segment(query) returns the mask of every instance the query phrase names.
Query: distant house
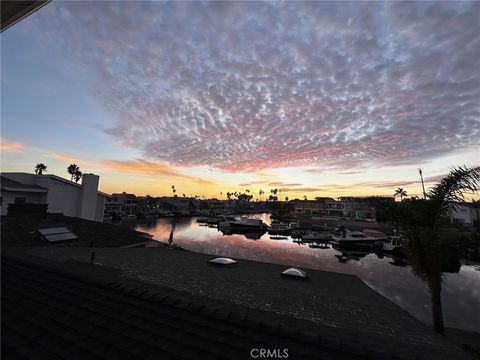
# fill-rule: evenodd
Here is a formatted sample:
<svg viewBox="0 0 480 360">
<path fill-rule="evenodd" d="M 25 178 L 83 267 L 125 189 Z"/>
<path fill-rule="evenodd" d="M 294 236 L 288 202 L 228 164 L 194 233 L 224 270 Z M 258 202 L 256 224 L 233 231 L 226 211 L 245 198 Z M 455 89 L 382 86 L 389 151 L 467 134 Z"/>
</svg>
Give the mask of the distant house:
<svg viewBox="0 0 480 360">
<path fill-rule="evenodd" d="M 172 211 L 177 214 L 185 215 L 190 212 L 190 206 L 194 199 L 186 197 L 180 197 L 158 197 L 157 199 L 160 209 L 168 210 Z"/>
<path fill-rule="evenodd" d="M 1 173 L 1 215 L 7 215 L 9 204 L 47 204 L 49 213 L 61 213 L 67 216 L 75 217 L 102 222 L 104 213 L 105 199 L 108 195 L 98 191 L 99 176 L 92 174 L 84 174 L 82 180 L 82 184 L 78 184 L 54 175 L 38 175 L 25 173 L 7 172 Z"/>
<path fill-rule="evenodd" d="M 112 196 L 107 196 L 109 197 L 106 197 L 105 207 L 104 214 L 105 212 L 105 216 L 106 220 L 109 216 L 118 216 L 122 211 L 122 205 L 120 201 Z"/>
<path fill-rule="evenodd" d="M 370 196 L 367 197 L 340 197 L 339 202 L 343 211 L 343 216 L 346 217 L 357 220 L 369 220 L 374 221 L 377 217 L 377 211 L 379 207 L 382 208 L 389 204 L 394 204 L 394 197 Z"/>
<path fill-rule="evenodd" d="M 108 202 L 114 206 L 118 206 L 115 204 L 120 204 L 120 208 L 123 213 L 131 215 L 136 215 L 138 212 L 138 200 L 136 195 L 124 192 L 122 193 L 115 193 L 111 195 L 111 201 Z"/>
<path fill-rule="evenodd" d="M 335 217 L 339 217 L 343 216 L 343 211 L 342 204 L 332 198 L 326 197 L 319 197 L 314 200 L 293 200 L 289 203 L 293 205 L 295 214 L 304 215 L 320 216 Z"/>
<path fill-rule="evenodd" d="M 460 203 L 455 206 L 453 213 L 451 215 L 452 222 L 455 222 L 467 226 L 473 226 L 478 224 L 480 220 L 480 208 L 475 207 L 473 203 Z"/>
</svg>

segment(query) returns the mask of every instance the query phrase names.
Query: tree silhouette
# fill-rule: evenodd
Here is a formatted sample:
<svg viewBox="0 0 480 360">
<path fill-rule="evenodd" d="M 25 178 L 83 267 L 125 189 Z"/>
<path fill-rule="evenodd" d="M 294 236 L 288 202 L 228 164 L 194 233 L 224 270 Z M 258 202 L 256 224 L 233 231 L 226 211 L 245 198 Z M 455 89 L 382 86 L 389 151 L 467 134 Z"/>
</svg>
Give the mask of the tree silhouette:
<svg viewBox="0 0 480 360">
<path fill-rule="evenodd" d="M 83 174 L 78 168 L 76 172 L 75 170 L 74 179 L 77 184 L 78 182 L 83 176 Z"/>
<path fill-rule="evenodd" d="M 423 192 L 423 198 L 426 199 L 426 195 L 424 183 L 423 174 L 423 170 L 420 168 L 418 169 L 421 180 Z"/>
<path fill-rule="evenodd" d="M 407 192 L 402 188 L 399 187 L 396 191 L 395 190 L 394 196 L 400 196 L 401 200 L 401 202 L 404 196 L 406 197 L 407 196 Z"/>
<path fill-rule="evenodd" d="M 253 197 L 253 195 L 243 194 L 239 194 L 238 196 L 238 200 L 240 201 L 244 201 L 249 202 Z"/>
<path fill-rule="evenodd" d="M 37 163 L 35 167 L 35 174 L 40 175 L 42 175 L 44 171 L 48 170 L 47 169 L 47 166 L 45 164 L 41 163 Z"/>
<path fill-rule="evenodd" d="M 265 192 L 261 189 L 260 188 L 259 193 L 260 198 L 262 201 L 262 197 Z"/>
<path fill-rule="evenodd" d="M 73 183 L 74 177 L 75 177 L 77 172 L 80 171 L 79 165 L 78 167 L 74 162 L 73 164 L 71 164 L 67 167 L 67 171 L 71 176 L 71 180 Z"/>
<path fill-rule="evenodd" d="M 270 194 L 269 199 L 271 201 L 277 201 L 278 199 L 277 195 L 278 191 L 278 189 L 276 188 L 272 189 L 270 189 L 271 196 Z"/>
<path fill-rule="evenodd" d="M 457 204 L 464 202 L 464 193 L 469 192 L 476 193 L 480 187 L 480 167 L 468 168 L 464 166 L 452 169 L 448 176 L 443 179 L 428 192 L 426 200 L 411 201 L 400 205 L 401 217 L 401 223 L 406 240 L 404 248 L 413 272 L 426 282 L 431 296 L 433 322 L 435 330 L 442 335 L 444 331 L 444 326 L 441 299 L 442 270 L 451 255 L 452 237 L 450 218 Z"/>
</svg>

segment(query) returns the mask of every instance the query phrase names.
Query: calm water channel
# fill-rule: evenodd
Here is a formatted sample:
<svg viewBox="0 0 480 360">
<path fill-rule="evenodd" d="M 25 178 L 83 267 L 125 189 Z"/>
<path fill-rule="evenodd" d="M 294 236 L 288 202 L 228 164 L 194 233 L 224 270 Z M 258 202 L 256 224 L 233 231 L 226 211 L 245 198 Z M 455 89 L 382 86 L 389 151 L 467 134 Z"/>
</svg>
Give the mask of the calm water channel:
<svg viewBox="0 0 480 360">
<path fill-rule="evenodd" d="M 242 235 L 224 235 L 216 229 L 200 225 L 195 217 L 181 217 L 179 218 L 161 218 L 150 224 L 138 224 L 135 229 L 153 234 L 156 240 L 167 242 L 172 231 L 174 243 L 188 250 L 205 253 L 321 270 L 353 274 L 361 278 L 365 283 L 427 324 L 431 324 L 431 316 L 430 299 L 426 284 L 413 274 L 409 266 L 392 258 L 387 257 L 379 258 L 375 253 L 341 252 L 331 248 L 310 248 L 308 244 L 297 244 L 290 238 L 279 240 L 270 239 L 268 233 L 255 240 Z M 462 265 L 458 273 L 444 273 L 442 297 L 445 322 L 446 326 L 468 330 L 480 331 L 480 264 L 461 261 Z M 251 215 L 259 218 L 269 225 L 271 221 L 269 214 Z"/>
</svg>

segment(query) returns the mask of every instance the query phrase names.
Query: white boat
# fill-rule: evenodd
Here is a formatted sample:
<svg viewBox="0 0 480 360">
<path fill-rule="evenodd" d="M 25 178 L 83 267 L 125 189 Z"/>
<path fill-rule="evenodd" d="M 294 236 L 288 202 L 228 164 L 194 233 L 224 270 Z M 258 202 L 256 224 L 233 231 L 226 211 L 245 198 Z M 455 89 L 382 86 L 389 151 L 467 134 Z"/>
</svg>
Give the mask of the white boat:
<svg viewBox="0 0 480 360">
<path fill-rule="evenodd" d="M 237 219 L 230 221 L 224 221 L 219 223 L 219 228 L 224 227 L 230 227 L 234 229 L 257 229 L 262 230 L 267 229 L 267 226 L 262 220 L 258 219 L 254 219 L 243 217 L 241 219 Z"/>
<path fill-rule="evenodd" d="M 395 254 L 400 253 L 403 246 L 403 240 L 401 236 L 395 235 L 393 236 L 388 236 L 388 238 L 389 242 L 385 243 L 378 243 L 379 246 L 383 252 L 388 253 Z"/>
<path fill-rule="evenodd" d="M 335 235 L 331 237 L 331 243 L 338 245 L 375 245 L 378 241 L 382 241 L 384 239 L 377 237 L 371 237 L 366 235 L 362 232 L 358 231 L 351 231 L 344 229 L 340 235 Z"/>
<path fill-rule="evenodd" d="M 290 235 L 292 232 L 292 228 L 290 228 L 288 224 L 274 223 L 272 223 L 270 227 L 268 229 L 268 233 L 271 235 Z"/>
</svg>

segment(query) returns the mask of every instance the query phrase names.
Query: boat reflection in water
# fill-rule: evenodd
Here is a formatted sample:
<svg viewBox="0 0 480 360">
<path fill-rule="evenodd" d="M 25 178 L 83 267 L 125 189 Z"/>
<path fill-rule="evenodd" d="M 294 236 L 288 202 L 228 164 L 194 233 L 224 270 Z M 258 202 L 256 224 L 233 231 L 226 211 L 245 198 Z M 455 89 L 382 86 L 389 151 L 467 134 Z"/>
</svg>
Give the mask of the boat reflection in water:
<svg viewBox="0 0 480 360">
<path fill-rule="evenodd" d="M 136 230 L 153 234 L 155 240 L 168 243 L 171 234 L 173 243 L 177 246 L 192 251 L 234 258 L 274 263 L 290 266 L 352 274 L 357 276 L 368 285 L 424 322 L 431 324 L 430 296 L 425 285 L 412 271 L 406 259 L 391 253 L 379 251 L 375 244 L 368 244 L 360 249 L 347 246 L 335 246 L 319 239 L 306 243 L 292 237 L 303 231 L 295 231 L 289 236 L 268 234 L 267 229 L 253 230 L 223 229 L 219 231 L 215 225 L 201 226 L 196 217 L 158 218 L 155 226 L 137 224 Z M 455 327 L 468 330 L 480 331 L 480 323 L 473 320 L 471 314 L 480 313 L 480 304 L 477 297 L 480 292 L 480 270 L 480 264 L 467 262 L 463 265 L 456 259 L 444 268 L 442 299 L 444 303 L 444 318 L 449 327 Z M 268 214 L 253 215 L 268 225 L 272 224 Z"/>
</svg>

